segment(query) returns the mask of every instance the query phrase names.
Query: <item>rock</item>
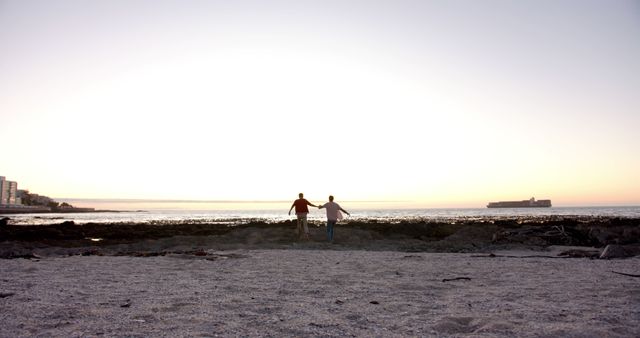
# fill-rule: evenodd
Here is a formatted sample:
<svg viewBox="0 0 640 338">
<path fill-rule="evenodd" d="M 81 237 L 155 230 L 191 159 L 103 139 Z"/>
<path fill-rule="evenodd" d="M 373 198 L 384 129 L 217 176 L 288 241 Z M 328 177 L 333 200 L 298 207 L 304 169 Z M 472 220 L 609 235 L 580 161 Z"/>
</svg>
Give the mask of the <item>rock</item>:
<svg viewBox="0 0 640 338">
<path fill-rule="evenodd" d="M 201 249 L 202 250 L 199 250 L 193 251 L 193 255 L 196 256 L 207 256 L 208 254 L 207 252 Z"/>
<path fill-rule="evenodd" d="M 624 226 L 620 225 L 615 226 L 611 225 L 607 226 L 592 226 L 588 232 L 588 236 L 594 241 L 593 245 L 623 244 L 623 245 L 639 243 L 640 241 L 640 227 L 637 219 L 633 219 L 628 222 L 637 222 L 632 224 Z M 621 223 L 619 222 L 615 224 Z"/>
<path fill-rule="evenodd" d="M 10 218 L 6 217 L 0 219 L 0 226 L 4 226 L 8 225 L 8 220 L 9 222 Z"/>
<path fill-rule="evenodd" d="M 82 256 L 100 256 L 102 255 L 100 251 L 100 250 L 93 248 L 91 249 L 89 249 L 81 253 Z"/>
<path fill-rule="evenodd" d="M 600 255 L 600 259 L 626 258 L 635 256 L 640 255 L 640 245 L 624 245 L 608 244 L 604 249 Z"/>
</svg>

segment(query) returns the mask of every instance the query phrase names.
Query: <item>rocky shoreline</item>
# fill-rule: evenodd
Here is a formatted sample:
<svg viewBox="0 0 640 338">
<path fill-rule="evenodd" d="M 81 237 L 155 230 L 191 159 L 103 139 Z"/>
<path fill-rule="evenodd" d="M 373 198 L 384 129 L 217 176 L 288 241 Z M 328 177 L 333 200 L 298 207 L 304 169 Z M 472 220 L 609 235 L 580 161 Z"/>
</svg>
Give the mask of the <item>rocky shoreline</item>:
<svg viewBox="0 0 640 338">
<path fill-rule="evenodd" d="M 334 243 L 326 243 L 324 223 L 312 223 L 310 227 L 311 237 L 310 241 L 301 241 L 297 238 L 295 221 L 269 222 L 254 220 L 239 224 L 225 222 L 212 224 L 163 222 L 147 223 L 76 224 L 69 221 L 51 225 L 13 225 L 9 222 L 0 226 L 0 258 L 28 257 L 32 255 L 72 255 L 76 254 L 105 255 L 154 255 L 170 252 L 195 252 L 201 250 L 268 249 L 313 249 L 423 252 L 490 252 L 496 250 L 519 248 L 535 250 L 542 250 L 551 246 L 586 247 L 583 253 L 573 253 L 578 256 L 609 258 L 634 256 L 640 254 L 640 218 L 547 217 L 543 218 L 482 219 L 458 220 L 423 220 L 388 222 L 373 220 L 343 222 L 337 228 Z M 607 251 L 609 256 L 601 257 Z"/>
</svg>

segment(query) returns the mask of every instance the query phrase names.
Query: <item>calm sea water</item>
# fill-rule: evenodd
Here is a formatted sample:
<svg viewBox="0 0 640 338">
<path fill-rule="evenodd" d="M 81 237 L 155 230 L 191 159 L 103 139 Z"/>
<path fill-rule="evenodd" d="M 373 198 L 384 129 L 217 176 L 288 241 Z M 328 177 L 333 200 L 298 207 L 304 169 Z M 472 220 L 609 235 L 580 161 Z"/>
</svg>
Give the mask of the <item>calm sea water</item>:
<svg viewBox="0 0 640 338">
<path fill-rule="evenodd" d="M 271 222 L 295 219 L 295 215 L 288 215 L 286 210 L 156 210 L 139 212 L 133 211 L 66 214 L 33 214 L 9 215 L 13 224 L 53 224 L 65 221 L 73 221 L 78 224 L 91 223 L 116 223 L 125 222 L 148 223 L 176 223 L 189 222 L 212 223 L 240 223 L 256 220 Z M 357 220 L 374 220 L 395 222 L 396 221 L 421 219 L 432 220 L 452 220 L 493 219 L 523 217 L 531 218 L 553 216 L 609 217 L 640 218 L 640 207 L 553 207 L 551 208 L 520 208 L 498 209 L 478 208 L 444 209 L 358 209 L 349 210 L 352 215 L 346 219 Z M 326 218 L 324 210 L 312 209 L 309 215 L 310 221 L 322 221 Z"/>
</svg>

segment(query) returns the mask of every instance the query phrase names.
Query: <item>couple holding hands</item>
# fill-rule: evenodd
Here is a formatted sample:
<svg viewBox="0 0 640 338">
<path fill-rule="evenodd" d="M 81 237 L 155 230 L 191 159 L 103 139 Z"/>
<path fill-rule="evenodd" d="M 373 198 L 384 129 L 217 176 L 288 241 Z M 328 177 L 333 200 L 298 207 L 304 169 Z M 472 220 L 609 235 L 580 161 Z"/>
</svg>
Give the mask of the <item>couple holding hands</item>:
<svg viewBox="0 0 640 338">
<path fill-rule="evenodd" d="M 304 198 L 303 193 L 299 193 L 299 198 L 294 201 L 289 211 L 289 216 L 294 208 L 295 206 L 295 211 L 297 218 L 297 229 L 299 238 L 302 238 L 303 234 L 305 239 L 309 240 L 309 232 L 307 222 L 307 215 L 309 211 L 307 206 L 317 207 L 319 209 L 326 209 L 327 219 L 327 236 L 329 241 L 332 242 L 333 240 L 334 227 L 338 220 L 342 219 L 341 211 L 349 215 L 351 214 L 340 207 L 340 205 L 334 202 L 334 197 L 329 195 L 329 202 L 322 205 L 314 205 Z"/>
</svg>

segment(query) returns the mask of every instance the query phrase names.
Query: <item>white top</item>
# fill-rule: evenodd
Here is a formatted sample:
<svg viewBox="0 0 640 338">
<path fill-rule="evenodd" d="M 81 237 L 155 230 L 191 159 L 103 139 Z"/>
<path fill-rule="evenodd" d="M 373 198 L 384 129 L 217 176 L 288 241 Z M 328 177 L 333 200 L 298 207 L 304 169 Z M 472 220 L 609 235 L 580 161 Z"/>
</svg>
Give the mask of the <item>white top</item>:
<svg viewBox="0 0 640 338">
<path fill-rule="evenodd" d="M 331 221 L 336 221 L 342 218 L 341 216 L 339 203 L 338 204 L 334 202 L 329 202 L 322 205 L 324 206 L 322 207 L 326 209 L 327 219 Z"/>
</svg>

